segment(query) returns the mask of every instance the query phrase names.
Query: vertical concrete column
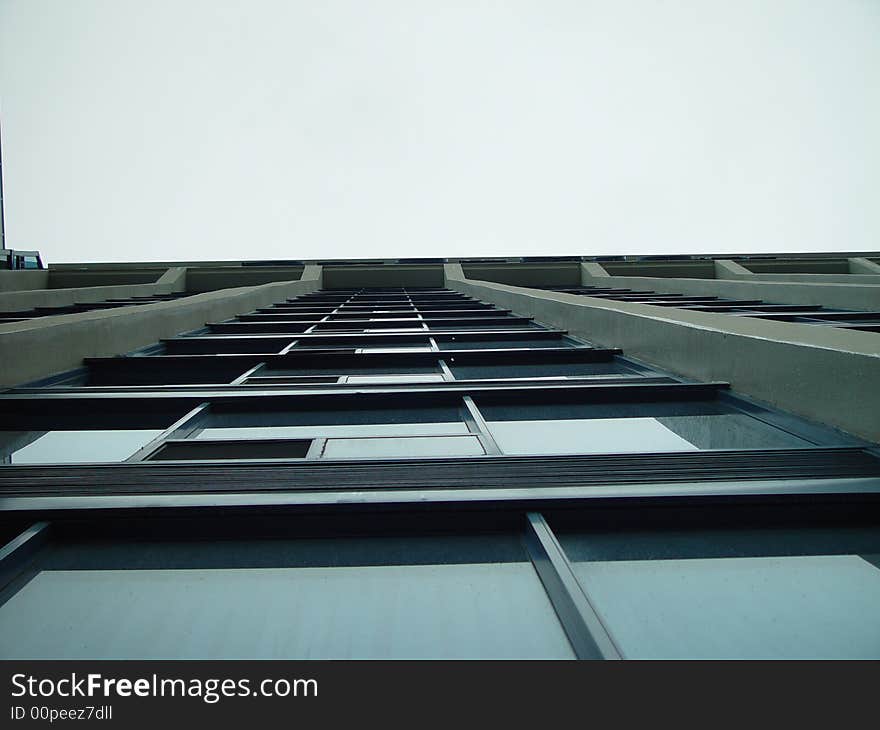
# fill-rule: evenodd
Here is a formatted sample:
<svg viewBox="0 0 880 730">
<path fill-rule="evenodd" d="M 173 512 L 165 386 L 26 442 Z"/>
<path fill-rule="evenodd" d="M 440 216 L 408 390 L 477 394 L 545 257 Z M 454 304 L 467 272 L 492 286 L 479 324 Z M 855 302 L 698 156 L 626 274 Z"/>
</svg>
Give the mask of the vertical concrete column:
<svg viewBox="0 0 880 730">
<path fill-rule="evenodd" d="M 186 285 L 187 267 L 170 267 L 156 282 L 156 293 L 164 294 L 186 292 Z"/>
<path fill-rule="evenodd" d="M 721 279 L 741 279 L 754 277 L 754 273 L 736 262 L 731 260 L 721 260 L 719 259 L 714 261 L 715 273 L 716 278 Z"/>
<path fill-rule="evenodd" d="M 606 270 L 599 264 L 595 262 L 582 262 L 580 266 L 580 273 L 581 285 L 590 285 L 593 277 L 608 277 L 610 276 Z"/>
<path fill-rule="evenodd" d="M 873 274 L 880 275 L 880 264 L 875 263 L 864 257 L 848 258 L 849 273 L 854 274 Z"/>
<path fill-rule="evenodd" d="M 311 264 L 307 264 L 304 268 L 301 277 L 299 281 L 307 283 L 311 285 L 316 285 L 315 288 L 319 289 L 323 287 L 323 268 L 321 265 Z"/>
</svg>

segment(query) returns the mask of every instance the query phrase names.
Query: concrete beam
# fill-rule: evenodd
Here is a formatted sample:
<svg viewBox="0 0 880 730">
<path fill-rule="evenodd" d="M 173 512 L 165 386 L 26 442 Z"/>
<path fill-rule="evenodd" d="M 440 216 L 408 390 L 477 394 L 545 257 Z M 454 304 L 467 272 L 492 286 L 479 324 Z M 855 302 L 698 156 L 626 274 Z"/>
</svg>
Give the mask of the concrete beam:
<svg viewBox="0 0 880 730">
<path fill-rule="evenodd" d="M 580 262 L 534 262 L 526 263 L 482 262 L 466 262 L 461 263 L 467 276 L 477 279 L 497 281 L 516 286 L 555 285 L 562 286 L 581 286 L 582 268 Z"/>
<path fill-rule="evenodd" d="M 620 302 L 467 279 L 459 264 L 446 264 L 446 287 L 534 318 L 543 324 L 566 329 L 572 334 L 600 346 L 622 347 L 625 353 L 692 379 L 729 381 L 737 391 L 780 408 L 841 429 L 872 441 L 880 441 L 880 339 L 873 333 L 689 311 L 627 302 Z"/>
<path fill-rule="evenodd" d="M 229 266 L 211 267 L 199 266 L 197 267 L 188 267 L 186 282 L 188 291 L 199 293 L 224 289 L 232 287 L 253 286 L 276 282 L 300 280 L 304 268 L 293 266 L 243 266 L 233 267 Z"/>
<path fill-rule="evenodd" d="M 84 357 L 112 356 L 153 344 L 163 338 L 202 327 L 206 322 L 228 318 L 322 288 L 321 266 L 306 266 L 300 280 L 220 290 L 160 303 L 47 317 L 23 322 L 0 325 L 0 359 L 4 363 L 0 373 L 0 386 L 12 386 L 80 366 Z"/>
<path fill-rule="evenodd" d="M 174 267 L 167 270 L 152 283 L 142 284 L 124 284 L 53 289 L 42 289 L 0 293 L 0 312 L 20 311 L 41 307 L 53 307 L 68 306 L 79 303 L 93 303 L 105 301 L 112 298 L 122 298 L 160 294 L 166 294 L 186 291 L 186 281 L 187 271 L 185 267 Z"/>
<path fill-rule="evenodd" d="M 616 276 L 608 277 L 589 277 L 583 276 L 583 285 L 611 286 L 699 296 L 716 296 L 737 299 L 760 299 L 769 302 L 787 304 L 805 304 L 855 310 L 880 310 L 880 285 L 871 286 L 858 284 L 783 282 L 756 280 L 735 280 Z"/>
<path fill-rule="evenodd" d="M 23 291 L 41 290 L 48 287 L 49 277 L 49 272 L 45 269 L 41 270 L 0 270 L 0 293 Z"/>
<path fill-rule="evenodd" d="M 831 284 L 835 283 L 855 285 L 859 284 L 880 285 L 880 279 L 877 275 L 865 274 L 835 273 L 751 273 L 751 280 L 757 281 L 780 282 L 799 282 L 815 284 Z"/>
<path fill-rule="evenodd" d="M 381 266 L 361 265 L 338 265 L 324 267 L 324 286 L 331 288 L 371 287 L 442 287 L 444 276 L 441 264 L 393 264 Z"/>
<path fill-rule="evenodd" d="M 759 260 L 750 263 L 756 270 L 751 269 L 733 260 L 718 259 L 714 261 L 716 278 L 725 279 L 773 282 L 797 282 L 821 284 L 837 283 L 846 284 L 880 284 L 874 275 L 880 274 L 880 267 L 872 268 L 873 263 L 864 258 L 860 259 L 848 259 L 848 264 L 843 261 L 827 266 L 828 271 L 812 271 L 806 270 L 798 271 L 796 267 L 807 265 L 799 262 L 787 262 L 793 270 L 766 271 L 766 263 Z M 867 266 L 858 264 L 853 268 L 853 261 L 864 261 Z M 778 266 L 785 267 L 786 262 L 780 262 Z"/>
</svg>

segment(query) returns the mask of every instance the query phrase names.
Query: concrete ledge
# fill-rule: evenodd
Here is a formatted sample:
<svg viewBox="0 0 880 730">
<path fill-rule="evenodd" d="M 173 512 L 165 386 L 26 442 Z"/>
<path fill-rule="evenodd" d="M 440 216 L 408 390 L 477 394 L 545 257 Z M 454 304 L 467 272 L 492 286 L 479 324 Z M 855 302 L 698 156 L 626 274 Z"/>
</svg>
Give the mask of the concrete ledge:
<svg viewBox="0 0 880 730">
<path fill-rule="evenodd" d="M 23 291 L 42 290 L 48 286 L 49 276 L 48 270 L 0 270 L 0 293 Z"/>
<path fill-rule="evenodd" d="M 583 272 L 582 286 L 618 287 L 653 290 L 662 293 L 678 293 L 688 295 L 718 296 L 735 299 L 759 299 L 776 303 L 813 305 L 855 310 L 880 310 L 880 286 L 857 284 L 782 282 L 750 279 L 746 280 L 720 279 L 700 279 L 614 276 L 608 277 L 590 276 Z"/>
<path fill-rule="evenodd" d="M 370 287 L 442 287 L 444 278 L 442 264 L 394 264 L 386 266 L 354 265 L 328 265 L 323 268 L 324 286 L 329 288 Z"/>
<path fill-rule="evenodd" d="M 741 277 L 731 277 L 745 280 L 771 282 L 799 282 L 817 284 L 834 284 L 855 285 L 862 284 L 880 286 L 880 275 L 875 274 L 821 273 L 761 273 L 750 273 Z"/>
<path fill-rule="evenodd" d="M 258 267 L 234 266 L 226 266 L 214 267 L 198 266 L 189 268 L 187 278 L 187 289 L 192 292 L 206 292 L 241 286 L 255 286 L 270 283 L 295 281 L 300 280 L 303 273 L 303 267 L 286 266 L 278 267 L 262 266 Z"/>
<path fill-rule="evenodd" d="M 3 365 L 0 375 L 0 386 L 11 386 L 81 366 L 84 357 L 112 356 L 152 344 L 163 338 L 201 327 L 208 321 L 224 319 L 321 288 L 322 284 L 321 266 L 306 266 L 301 280 L 221 290 L 160 303 L 47 317 L 29 321 L 0 325 L 0 359 Z"/>
<path fill-rule="evenodd" d="M 59 289 L 46 289 L 0 293 L 0 312 L 21 311 L 41 307 L 50 307 L 67 306 L 78 303 L 94 303 L 113 298 L 122 298 L 160 294 L 166 294 L 186 291 L 186 267 L 174 267 L 167 270 L 152 283 L 144 284 L 127 284 Z"/>
<path fill-rule="evenodd" d="M 583 264 L 578 262 L 548 263 L 475 263 L 465 262 L 458 265 L 463 267 L 466 276 L 476 280 L 489 280 L 516 286 L 529 286 L 534 284 L 545 285 L 574 286 L 580 285 Z"/>
<path fill-rule="evenodd" d="M 880 337 L 872 333 L 744 318 L 599 299 L 466 279 L 459 264 L 446 264 L 447 287 L 568 331 L 597 345 L 620 347 L 628 354 L 693 379 L 729 381 L 737 391 L 783 409 L 841 429 L 872 441 L 880 441 Z"/>
</svg>

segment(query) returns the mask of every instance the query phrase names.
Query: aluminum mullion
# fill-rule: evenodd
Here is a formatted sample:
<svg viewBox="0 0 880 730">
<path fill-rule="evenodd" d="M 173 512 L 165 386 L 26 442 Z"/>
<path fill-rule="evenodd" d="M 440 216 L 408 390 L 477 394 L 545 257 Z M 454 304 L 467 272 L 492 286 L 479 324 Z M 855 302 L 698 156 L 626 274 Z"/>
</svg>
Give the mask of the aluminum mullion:
<svg viewBox="0 0 880 730">
<path fill-rule="evenodd" d="M 468 424 L 469 428 L 473 427 L 476 433 L 480 435 L 486 451 L 490 455 L 498 455 L 503 454 L 501 450 L 490 431 L 484 418 L 472 399 L 470 395 L 466 395 L 462 398 L 468 417 Z"/>
<path fill-rule="evenodd" d="M 156 437 L 131 455 L 123 462 L 142 462 L 161 447 L 167 439 L 178 438 L 187 438 L 198 429 L 201 422 L 208 412 L 210 407 L 210 402 L 203 402 L 191 410 L 175 422 Z"/>
<path fill-rule="evenodd" d="M 35 523 L 0 548 L 0 588 L 7 586 L 19 573 L 23 564 L 48 542 L 50 536 L 51 524 L 45 521 Z"/>
<path fill-rule="evenodd" d="M 559 543 L 542 514 L 530 511 L 526 516 L 525 546 L 552 605 L 578 659 L 584 660 L 607 659 L 623 659 L 622 654 L 585 593 Z"/>
<path fill-rule="evenodd" d="M 231 381 L 230 385 L 239 385 L 245 382 L 245 380 L 252 376 L 265 367 L 265 362 L 261 362 L 247 370 L 240 375 L 236 378 Z"/>
<path fill-rule="evenodd" d="M 445 383 L 446 382 L 456 381 L 454 375 L 445 360 L 446 359 L 439 359 L 437 363 L 441 370 L 443 374 Z"/>
</svg>

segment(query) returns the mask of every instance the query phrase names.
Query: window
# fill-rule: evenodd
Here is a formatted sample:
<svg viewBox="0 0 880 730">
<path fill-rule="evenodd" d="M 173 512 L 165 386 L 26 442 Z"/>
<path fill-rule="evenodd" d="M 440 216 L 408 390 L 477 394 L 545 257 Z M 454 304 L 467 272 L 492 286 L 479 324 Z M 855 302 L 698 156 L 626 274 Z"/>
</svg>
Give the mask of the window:
<svg viewBox="0 0 880 730">
<path fill-rule="evenodd" d="M 134 429 L 130 430 L 60 430 L 44 432 L 0 432 L 0 457 L 5 463 L 17 465 L 63 463 L 120 462 L 126 459 L 139 449 L 161 434 L 163 430 L 149 429 Z"/>
<path fill-rule="evenodd" d="M 438 339 L 438 347 L 442 350 L 500 349 L 533 348 L 550 348 L 571 347 L 576 346 L 569 340 L 561 337 L 518 339 L 493 338 L 489 337 L 477 339 L 454 337 L 442 341 Z"/>
<path fill-rule="evenodd" d="M 572 404 L 483 406 L 477 402 L 501 451 L 510 454 L 566 454 L 658 452 L 715 449 L 747 449 L 809 447 L 810 443 L 744 413 L 734 411 L 715 401 L 701 402 Z"/>
<path fill-rule="evenodd" d="M 455 379 L 465 380 L 470 379 L 490 379 L 554 377 L 594 377 L 601 376 L 616 377 L 635 374 L 632 370 L 615 361 L 603 362 L 560 362 L 508 364 L 494 365 L 456 365 L 454 361 L 449 364 Z"/>
<path fill-rule="evenodd" d="M 385 457 L 402 458 L 482 455 L 485 453 L 478 438 L 472 435 L 463 436 L 421 436 L 401 438 L 328 438 L 323 453 L 324 458 L 374 458 Z"/>
<path fill-rule="evenodd" d="M 372 377 L 376 376 L 421 375 L 436 374 L 440 372 L 435 364 L 425 365 L 408 365 L 401 363 L 396 363 L 385 366 L 366 366 L 358 367 L 350 363 L 346 365 L 338 365 L 330 367 L 273 368 L 269 366 L 258 373 L 258 377 L 297 376 L 359 376 Z"/>
<path fill-rule="evenodd" d="M 344 410 L 307 408 L 304 404 L 299 410 L 284 410 L 257 412 L 231 410 L 220 408 L 214 409 L 193 436 L 198 439 L 313 438 L 353 438 L 387 436 L 467 435 L 469 431 L 461 412 L 458 399 L 452 399 L 453 405 L 412 408 L 371 408 L 364 405 L 359 409 Z M 360 396 L 351 396 L 354 400 L 346 399 L 346 403 L 361 403 Z"/>
<path fill-rule="evenodd" d="M 177 542 L 72 542 L 53 545 L 37 558 L 34 577 L 0 607 L 0 631 L 5 659 L 175 659 L 486 658 L 573 658 L 572 650 L 532 565 L 515 534 L 480 534 L 471 536 L 339 537 L 332 539 L 295 539 Z"/>
<path fill-rule="evenodd" d="M 444 379 L 442 374 L 438 373 L 430 373 L 417 375 L 401 374 L 373 375 L 349 375 L 342 378 L 341 382 L 349 384 L 372 384 L 395 383 L 421 383 L 442 382 Z"/>
<path fill-rule="evenodd" d="M 308 440 L 267 439 L 263 440 L 236 441 L 232 440 L 167 440 L 155 451 L 149 455 L 148 460 L 222 460 L 245 459 L 265 460 L 270 459 L 300 459 L 306 457 L 312 442 Z"/>
<path fill-rule="evenodd" d="M 630 530 L 560 533 L 559 539 L 586 594 L 625 658 L 880 658 L 880 533 L 874 528 L 827 529 L 774 527 L 766 530 Z"/>
<path fill-rule="evenodd" d="M 409 346 L 389 347 L 366 347 L 357 349 L 357 353 L 387 353 L 385 354 L 396 353 L 423 352 L 429 352 L 433 350 L 430 346 L 413 345 Z"/>
</svg>

